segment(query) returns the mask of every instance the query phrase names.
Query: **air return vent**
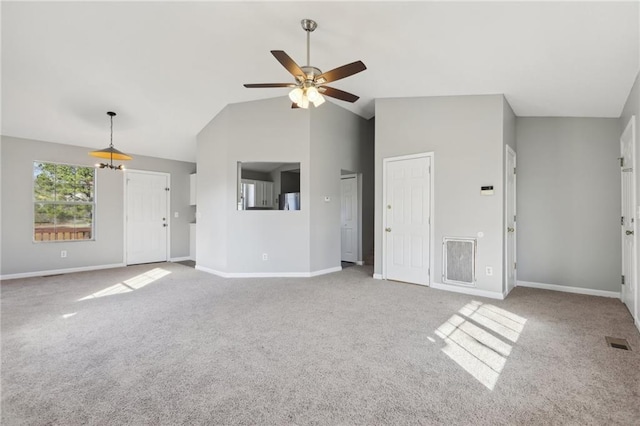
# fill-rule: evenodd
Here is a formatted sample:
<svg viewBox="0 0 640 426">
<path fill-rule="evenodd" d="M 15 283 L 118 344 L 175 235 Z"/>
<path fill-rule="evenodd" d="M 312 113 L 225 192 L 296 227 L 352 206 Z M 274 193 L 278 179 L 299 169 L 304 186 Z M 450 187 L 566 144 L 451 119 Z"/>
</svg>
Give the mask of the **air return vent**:
<svg viewBox="0 0 640 426">
<path fill-rule="evenodd" d="M 472 238 L 461 238 L 445 237 L 443 240 L 443 282 L 446 283 L 470 286 L 475 286 L 476 239 Z"/>
<path fill-rule="evenodd" d="M 631 349 L 627 340 L 626 339 L 610 337 L 611 336 L 605 336 L 605 339 L 609 347 L 626 350 L 631 350 Z"/>
</svg>

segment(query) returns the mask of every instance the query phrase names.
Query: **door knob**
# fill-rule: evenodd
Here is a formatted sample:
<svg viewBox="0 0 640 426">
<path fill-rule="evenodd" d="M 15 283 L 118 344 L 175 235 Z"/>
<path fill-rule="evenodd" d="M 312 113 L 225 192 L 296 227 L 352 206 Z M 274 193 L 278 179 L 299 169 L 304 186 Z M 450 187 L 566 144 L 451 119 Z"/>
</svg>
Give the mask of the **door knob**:
<svg viewBox="0 0 640 426">
<path fill-rule="evenodd" d="M 391 228 L 385 228 L 386 233 L 387 232 L 391 232 Z"/>
<path fill-rule="evenodd" d="M 625 233 L 627 234 L 625 235 L 633 235 L 634 233 L 634 231 L 627 230 Z"/>
</svg>

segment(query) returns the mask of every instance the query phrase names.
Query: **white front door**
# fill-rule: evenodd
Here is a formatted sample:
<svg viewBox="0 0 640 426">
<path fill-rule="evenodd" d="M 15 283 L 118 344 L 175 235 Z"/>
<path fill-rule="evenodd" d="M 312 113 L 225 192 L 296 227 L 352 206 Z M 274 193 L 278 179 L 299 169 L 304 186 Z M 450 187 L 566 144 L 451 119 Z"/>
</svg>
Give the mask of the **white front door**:
<svg viewBox="0 0 640 426">
<path fill-rule="evenodd" d="M 134 264 L 167 261 L 168 257 L 169 203 L 169 175 L 162 173 L 127 171 L 126 176 L 127 211 L 126 220 L 126 231 L 127 264 Z"/>
<path fill-rule="evenodd" d="M 516 285 L 516 153 L 508 146 L 506 146 L 505 179 L 505 221 L 506 225 L 505 236 L 505 272 L 506 291 L 507 295 Z"/>
<path fill-rule="evenodd" d="M 431 239 L 430 225 L 431 205 L 431 168 L 432 156 L 427 153 L 413 156 L 390 158 L 383 160 L 383 180 L 384 190 L 383 221 L 384 225 L 383 236 L 383 278 L 393 280 L 425 285 L 430 285 L 430 261 Z"/>
<path fill-rule="evenodd" d="M 621 217 L 622 261 L 622 275 L 621 298 L 633 316 L 637 319 L 637 315 L 635 303 L 635 294 L 637 290 L 636 275 L 636 237 L 635 233 L 636 229 L 635 222 L 635 162 L 634 151 L 635 129 L 635 115 L 630 120 L 626 128 L 621 137 L 621 188 L 622 208 Z"/>
<path fill-rule="evenodd" d="M 358 239 L 357 184 L 357 180 L 355 176 L 354 177 L 344 178 L 341 179 L 341 260 L 347 262 L 351 262 L 355 263 L 358 259 Z"/>
</svg>

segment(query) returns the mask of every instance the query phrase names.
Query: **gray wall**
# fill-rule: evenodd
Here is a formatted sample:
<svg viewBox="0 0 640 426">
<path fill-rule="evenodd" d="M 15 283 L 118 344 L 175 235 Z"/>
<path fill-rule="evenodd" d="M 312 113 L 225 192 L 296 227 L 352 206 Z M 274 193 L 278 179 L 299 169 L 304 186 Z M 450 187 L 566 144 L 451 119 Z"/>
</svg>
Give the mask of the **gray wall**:
<svg viewBox="0 0 640 426">
<path fill-rule="evenodd" d="M 310 208 L 309 185 L 309 148 L 310 132 L 308 111 L 291 109 L 286 97 L 229 105 L 208 124 L 197 136 L 197 155 L 198 169 L 197 204 L 198 214 L 196 260 L 198 266 L 224 273 L 287 272 L 308 272 L 310 244 L 309 229 Z M 265 162 L 299 162 L 301 167 L 301 211 L 262 210 L 250 211 L 238 211 L 236 201 L 236 161 Z M 267 261 L 261 260 L 264 252 L 269 256 Z"/>
<path fill-rule="evenodd" d="M 236 200 L 228 200 L 227 193 L 227 187 L 231 185 L 236 186 L 237 170 L 231 178 L 227 169 L 227 157 L 228 145 L 226 141 L 231 133 L 229 126 L 229 105 L 206 125 L 197 136 L 197 163 L 198 167 L 196 191 L 196 203 L 197 207 L 196 218 L 196 264 L 213 270 L 224 271 L 227 267 L 227 245 L 228 203 L 233 202 L 233 208 L 236 209 Z"/>
<path fill-rule="evenodd" d="M 89 157 L 88 148 L 2 136 L 1 140 L 2 214 L 2 243 L 1 275 L 5 275 L 73 268 L 89 267 L 119 264 L 124 261 L 124 189 L 122 172 L 103 169 L 97 169 L 96 185 L 95 241 L 42 243 L 33 243 L 33 161 L 55 162 L 91 166 L 95 163 L 95 158 Z M 195 164 L 133 155 L 134 159 L 125 163 L 128 169 L 171 173 L 171 257 L 176 258 L 189 256 L 189 230 L 188 223 L 194 219 L 194 208 L 189 205 L 189 174 L 195 170 Z M 67 250 L 67 258 L 60 258 L 60 250 Z M 174 219 L 175 211 L 180 215 Z"/>
<path fill-rule="evenodd" d="M 639 72 L 632 87 L 619 120 L 619 136 L 621 136 L 631 117 L 635 115 L 636 137 L 636 147 L 640 147 L 640 72 Z M 635 156 L 636 154 L 636 167 L 640 166 L 640 149 L 636 149 Z M 636 200 L 640 203 L 640 185 L 636 182 Z M 640 173 L 636 173 L 636 177 L 640 180 Z"/>
<path fill-rule="evenodd" d="M 518 281 L 524 281 L 620 292 L 621 249 L 620 236 L 620 173 L 618 164 L 620 127 L 618 119 L 596 118 L 518 118 L 516 122 L 518 155 L 517 161 L 518 267 Z"/>
<path fill-rule="evenodd" d="M 241 175 L 242 173 L 242 179 L 256 180 L 267 181 L 272 181 L 272 178 L 269 172 L 262 172 L 250 170 L 246 170 L 245 168 L 242 168 Z"/>
<path fill-rule="evenodd" d="M 382 162 L 383 158 L 426 152 L 435 152 L 433 168 L 435 213 L 433 218 L 434 260 L 432 281 L 442 283 L 442 240 L 444 236 L 461 237 L 476 237 L 479 232 L 484 232 L 484 237 L 478 239 L 477 256 L 477 289 L 502 294 L 503 266 L 503 159 L 504 155 L 503 130 L 503 95 L 431 97 L 425 98 L 381 99 L 376 100 L 375 150 L 375 274 L 382 274 Z M 496 196 L 480 196 L 480 186 L 493 185 Z M 494 276 L 484 276 L 485 266 L 493 266 Z"/>
<path fill-rule="evenodd" d="M 341 263 L 341 178 L 342 170 L 358 173 L 362 172 L 361 160 L 367 158 L 365 151 L 373 146 L 372 139 L 366 139 L 367 121 L 360 117 L 332 103 L 328 102 L 320 108 L 311 110 L 311 227 L 311 270 L 316 271 L 339 267 Z M 324 200 L 325 196 L 331 197 L 329 203 Z"/>
<path fill-rule="evenodd" d="M 504 145 L 510 146 L 513 150 L 517 152 L 516 125 L 516 117 L 511 107 L 506 98 L 503 98 L 503 141 Z"/>
<path fill-rule="evenodd" d="M 367 121 L 330 102 L 315 110 L 291 109 L 287 96 L 270 99 L 229 105 L 198 134 L 198 217 L 196 263 L 200 267 L 223 273 L 307 273 L 340 266 L 340 169 L 346 167 L 359 173 L 363 139 L 372 135 L 366 131 Z M 254 211 L 237 211 L 236 206 L 236 161 L 300 163 L 301 211 L 258 210 Z M 324 203 L 324 195 L 331 196 L 331 202 Z M 262 260 L 262 253 L 268 254 L 268 261 Z"/>
</svg>

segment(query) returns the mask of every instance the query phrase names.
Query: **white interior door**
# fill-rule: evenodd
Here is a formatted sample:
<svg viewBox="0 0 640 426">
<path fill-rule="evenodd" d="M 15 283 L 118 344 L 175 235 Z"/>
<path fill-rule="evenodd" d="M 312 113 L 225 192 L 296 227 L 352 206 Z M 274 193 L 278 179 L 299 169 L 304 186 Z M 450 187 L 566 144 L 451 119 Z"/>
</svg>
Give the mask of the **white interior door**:
<svg viewBox="0 0 640 426">
<path fill-rule="evenodd" d="M 506 225 L 505 236 L 505 276 L 506 290 L 507 294 L 515 287 L 516 283 L 516 153 L 508 146 L 506 146 L 505 179 L 505 221 Z"/>
<path fill-rule="evenodd" d="M 431 155 L 424 154 L 415 156 L 385 159 L 383 164 L 384 196 L 384 228 L 383 277 L 387 279 L 425 285 L 429 285 L 431 239 L 430 226 L 431 202 Z"/>
<path fill-rule="evenodd" d="M 357 180 L 355 176 L 341 179 L 341 261 L 357 263 L 358 257 L 358 215 L 357 208 L 358 204 L 357 189 Z"/>
<path fill-rule="evenodd" d="M 636 255 L 635 214 L 635 159 L 634 155 L 635 125 L 635 117 L 633 115 L 621 137 L 621 188 L 622 208 L 621 217 L 622 261 L 622 273 L 621 298 L 633 316 L 637 319 L 637 313 L 635 303 L 635 294 L 637 290 L 636 273 Z"/>
<path fill-rule="evenodd" d="M 169 219 L 168 211 L 169 199 L 169 175 L 161 173 L 127 171 L 126 181 L 127 205 L 126 243 L 127 251 L 127 264 L 133 264 L 168 261 L 168 241 Z"/>
</svg>

